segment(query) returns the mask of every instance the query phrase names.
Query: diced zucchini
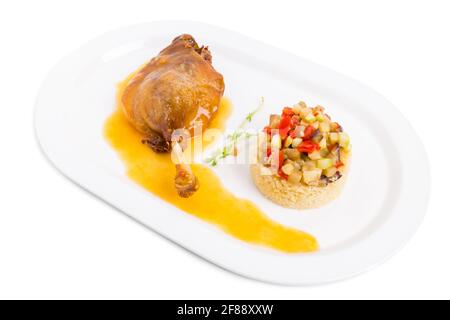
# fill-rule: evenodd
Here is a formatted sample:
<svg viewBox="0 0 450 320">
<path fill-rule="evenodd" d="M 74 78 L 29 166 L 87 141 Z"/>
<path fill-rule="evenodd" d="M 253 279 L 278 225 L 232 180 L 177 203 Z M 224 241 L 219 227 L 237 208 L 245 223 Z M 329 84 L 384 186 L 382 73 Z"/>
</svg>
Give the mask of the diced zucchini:
<svg viewBox="0 0 450 320">
<path fill-rule="evenodd" d="M 271 148 L 274 149 L 279 149 L 281 148 L 281 144 L 282 142 L 281 138 L 279 134 L 276 134 L 272 136 L 271 143 Z"/>
<path fill-rule="evenodd" d="M 288 164 L 283 165 L 281 169 L 283 173 L 287 174 L 285 175 L 290 175 L 294 170 L 294 166 L 292 164 L 288 163 Z"/>
<path fill-rule="evenodd" d="M 307 122 L 311 123 L 315 121 L 316 120 L 315 116 L 311 113 L 310 113 L 304 117 L 304 120 Z"/>
<path fill-rule="evenodd" d="M 318 150 L 316 150 L 308 154 L 309 158 L 312 160 L 317 160 L 322 158 L 321 155 L 320 151 Z"/>
<path fill-rule="evenodd" d="M 334 132 L 331 132 L 329 135 L 330 144 L 335 144 L 339 142 L 339 134 Z"/>
<path fill-rule="evenodd" d="M 312 169 L 314 170 L 307 171 L 303 171 L 303 181 L 307 184 L 312 184 L 316 182 L 320 179 L 322 172 L 322 170 L 320 169 Z"/>
<path fill-rule="evenodd" d="M 330 127 L 329 122 L 321 122 L 319 125 L 319 129 L 322 133 L 326 133 L 330 132 Z"/>
<path fill-rule="evenodd" d="M 339 135 L 339 145 L 345 149 L 348 148 L 350 140 L 348 134 L 344 132 L 340 132 Z"/>
<path fill-rule="evenodd" d="M 327 146 L 326 137 L 323 137 L 319 144 L 320 148 L 323 149 L 327 149 Z"/>
<path fill-rule="evenodd" d="M 291 144 L 291 145 L 293 148 L 297 148 L 299 144 L 300 145 L 302 141 L 302 139 L 297 137 L 298 138 L 294 138 Z"/>
<path fill-rule="evenodd" d="M 288 148 L 291 144 L 293 140 L 292 137 L 288 136 L 287 137 L 285 140 L 284 145 L 285 148 Z"/>
<path fill-rule="evenodd" d="M 348 152 L 352 150 L 352 144 L 349 143 L 347 147 L 344 148 L 345 151 Z"/>
<path fill-rule="evenodd" d="M 328 158 L 325 158 L 317 160 L 316 166 L 321 169 L 327 169 L 333 166 L 333 160 Z"/>
<path fill-rule="evenodd" d="M 318 113 L 316 117 L 317 121 L 322 122 L 323 122 L 327 119 L 326 118 L 322 113 Z"/>
<path fill-rule="evenodd" d="M 331 167 L 330 167 L 324 170 L 323 173 L 325 176 L 329 178 L 334 176 L 336 174 L 337 170 L 337 168 L 333 166 Z"/>
<path fill-rule="evenodd" d="M 316 169 L 316 165 L 315 161 L 313 161 L 309 160 L 305 162 L 302 168 L 303 171 L 308 171 Z"/>
</svg>

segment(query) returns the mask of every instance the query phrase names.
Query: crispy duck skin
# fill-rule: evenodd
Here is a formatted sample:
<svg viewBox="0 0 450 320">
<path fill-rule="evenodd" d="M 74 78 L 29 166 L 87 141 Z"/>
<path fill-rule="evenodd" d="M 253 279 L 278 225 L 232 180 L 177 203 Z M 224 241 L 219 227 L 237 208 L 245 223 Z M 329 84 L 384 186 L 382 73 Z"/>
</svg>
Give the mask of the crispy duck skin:
<svg viewBox="0 0 450 320">
<path fill-rule="evenodd" d="M 212 64 L 212 57 L 207 47 L 200 47 L 191 35 L 184 34 L 174 39 L 170 45 L 164 49 L 138 72 L 130 81 L 124 91 L 122 98 L 124 113 L 133 126 L 144 135 L 143 142 L 156 152 L 169 152 L 180 141 L 173 141 L 172 135 L 176 129 L 188 130 L 192 137 L 194 127 L 200 122 L 203 129 L 206 129 L 211 119 L 217 111 L 224 91 L 224 83 L 223 76 L 215 70 Z M 177 163 L 176 168 L 175 186 L 180 196 L 189 198 L 198 188 L 198 181 L 186 163 Z"/>
</svg>

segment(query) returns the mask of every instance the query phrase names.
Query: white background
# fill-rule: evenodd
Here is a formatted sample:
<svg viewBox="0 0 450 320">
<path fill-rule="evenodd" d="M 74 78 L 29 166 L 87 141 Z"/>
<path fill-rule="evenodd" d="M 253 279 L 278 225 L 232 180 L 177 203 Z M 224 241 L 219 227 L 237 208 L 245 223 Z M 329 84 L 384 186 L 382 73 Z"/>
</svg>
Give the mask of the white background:
<svg viewBox="0 0 450 320">
<path fill-rule="evenodd" d="M 446 1 L 225 1 L 122 1 L 9 1 L 0 7 L 0 298 L 168 298 L 191 299 L 212 298 L 281 299 L 362 298 L 450 298 L 450 208 L 449 204 L 450 158 L 449 146 L 450 86 L 450 4 Z M 416 129 L 427 149 L 432 171 L 432 193 L 428 213 L 419 231 L 403 250 L 383 265 L 359 277 L 329 285 L 301 288 L 268 285 L 236 276 L 207 263 L 163 239 L 80 189 L 56 172 L 43 157 L 35 141 L 33 127 L 34 102 L 40 86 L 49 70 L 65 55 L 94 37 L 112 29 L 135 23 L 166 19 L 196 20 L 228 28 L 281 48 L 355 78 L 377 90 L 395 104 Z"/>
</svg>

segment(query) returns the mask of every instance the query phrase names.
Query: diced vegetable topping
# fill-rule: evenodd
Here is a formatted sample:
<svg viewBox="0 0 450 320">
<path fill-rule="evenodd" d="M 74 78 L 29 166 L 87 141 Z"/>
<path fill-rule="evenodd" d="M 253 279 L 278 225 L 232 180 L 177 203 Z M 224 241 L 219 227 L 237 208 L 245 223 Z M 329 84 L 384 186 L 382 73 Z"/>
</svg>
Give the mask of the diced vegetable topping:
<svg viewBox="0 0 450 320">
<path fill-rule="evenodd" d="M 321 169 L 314 169 L 307 171 L 303 171 L 303 181 L 307 184 L 311 185 L 320 180 L 321 175 L 322 171 Z"/>
<path fill-rule="evenodd" d="M 339 145 L 345 149 L 347 149 L 349 146 L 349 142 L 350 142 L 348 134 L 344 132 L 340 132 L 342 133 L 339 133 Z"/>
<path fill-rule="evenodd" d="M 317 167 L 321 169 L 327 169 L 333 166 L 333 160 L 328 158 L 317 159 Z"/>
<path fill-rule="evenodd" d="M 310 155 L 308 155 L 311 160 L 318 160 L 322 158 L 321 154 L 319 150 L 315 150 L 312 152 L 308 154 Z"/>
<path fill-rule="evenodd" d="M 309 126 L 304 130 L 303 139 L 307 140 L 312 138 L 312 137 L 316 130 L 313 126 L 309 125 L 311 126 Z"/>
<path fill-rule="evenodd" d="M 314 142 L 310 140 L 303 140 L 297 148 L 300 152 L 307 153 L 312 153 L 313 151 L 320 150 L 320 146 Z"/>
<path fill-rule="evenodd" d="M 294 138 L 291 144 L 292 149 L 293 148 L 297 148 L 302 142 L 302 139 L 297 137 L 295 138 Z"/>
<path fill-rule="evenodd" d="M 329 135 L 329 140 L 330 144 L 334 144 L 338 143 L 339 139 L 339 134 L 335 132 L 331 132 Z"/>
<path fill-rule="evenodd" d="M 289 148 L 292 143 L 293 140 L 291 136 L 287 136 L 284 142 L 284 148 Z"/>
<path fill-rule="evenodd" d="M 350 139 L 348 135 L 337 122 L 333 122 L 322 106 L 317 106 L 313 108 L 308 107 L 304 102 L 300 102 L 291 107 L 284 107 L 281 115 L 271 114 L 269 125 L 263 129 L 268 143 L 263 163 L 267 167 L 275 167 L 280 178 L 295 184 L 302 183 L 314 186 L 323 186 L 338 180 L 342 175 L 340 171 L 344 165 L 342 153 L 351 151 Z"/>
<path fill-rule="evenodd" d="M 294 170 L 294 166 L 290 163 L 288 163 L 282 166 L 282 171 L 287 175 L 291 175 Z"/>
<path fill-rule="evenodd" d="M 327 177 L 332 177 L 336 174 L 337 170 L 337 168 L 333 167 L 328 167 L 330 168 L 326 168 L 323 172 L 323 174 Z"/>
<path fill-rule="evenodd" d="M 310 123 L 315 121 L 316 120 L 315 116 L 311 113 L 307 115 L 304 119 L 305 121 Z"/>
</svg>

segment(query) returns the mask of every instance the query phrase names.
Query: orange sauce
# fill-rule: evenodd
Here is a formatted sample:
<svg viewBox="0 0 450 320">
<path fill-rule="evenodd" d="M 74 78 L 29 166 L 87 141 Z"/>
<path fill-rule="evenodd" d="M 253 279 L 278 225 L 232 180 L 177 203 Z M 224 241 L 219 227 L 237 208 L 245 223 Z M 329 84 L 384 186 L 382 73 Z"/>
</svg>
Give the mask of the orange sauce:
<svg viewBox="0 0 450 320">
<path fill-rule="evenodd" d="M 254 204 L 250 201 L 237 197 L 223 187 L 219 179 L 213 171 L 204 165 L 192 164 L 191 166 L 200 183 L 200 188 L 191 198 L 182 198 L 178 196 L 174 186 L 175 167 L 171 160 L 170 154 L 157 154 L 141 142 L 142 137 L 127 120 L 122 112 L 120 98 L 122 92 L 131 76 L 118 86 L 117 99 L 118 108 L 107 120 L 105 126 L 105 137 L 117 152 L 125 164 L 127 175 L 135 182 L 150 192 L 174 206 L 190 214 L 215 225 L 232 236 L 246 242 L 267 247 L 289 253 L 297 253 L 312 252 L 318 250 L 318 243 L 314 237 L 304 232 L 284 226 L 270 219 Z M 211 123 L 210 128 L 224 129 L 226 119 L 231 111 L 231 104 L 227 99 L 223 99 L 219 111 Z"/>
</svg>

